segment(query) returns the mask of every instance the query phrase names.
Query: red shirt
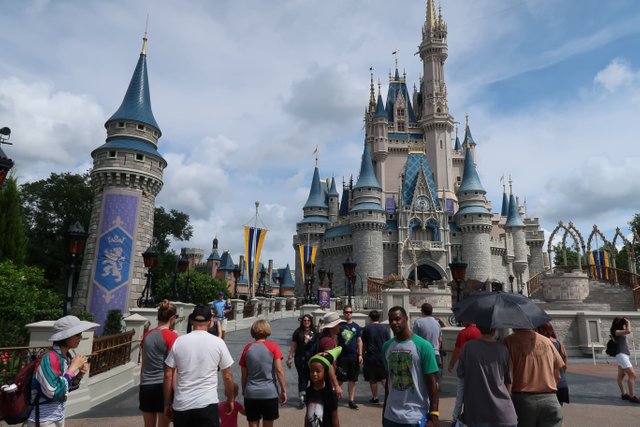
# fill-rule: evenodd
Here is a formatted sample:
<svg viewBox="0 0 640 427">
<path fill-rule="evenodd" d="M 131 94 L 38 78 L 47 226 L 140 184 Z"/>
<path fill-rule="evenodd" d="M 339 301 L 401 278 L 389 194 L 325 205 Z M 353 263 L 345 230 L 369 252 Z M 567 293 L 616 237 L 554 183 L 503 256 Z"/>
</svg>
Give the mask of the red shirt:
<svg viewBox="0 0 640 427">
<path fill-rule="evenodd" d="M 236 401 L 234 401 L 234 406 L 231 414 L 226 414 L 226 406 L 228 402 L 224 401 L 219 403 L 218 408 L 219 406 L 220 427 L 238 427 L 238 414 L 240 409 L 242 409 L 242 405 Z"/>
<path fill-rule="evenodd" d="M 472 340 L 480 338 L 481 334 L 480 330 L 474 325 L 476 324 L 471 324 L 463 329 L 458 333 L 455 345 L 455 349 L 462 349 L 465 343 Z"/>
</svg>

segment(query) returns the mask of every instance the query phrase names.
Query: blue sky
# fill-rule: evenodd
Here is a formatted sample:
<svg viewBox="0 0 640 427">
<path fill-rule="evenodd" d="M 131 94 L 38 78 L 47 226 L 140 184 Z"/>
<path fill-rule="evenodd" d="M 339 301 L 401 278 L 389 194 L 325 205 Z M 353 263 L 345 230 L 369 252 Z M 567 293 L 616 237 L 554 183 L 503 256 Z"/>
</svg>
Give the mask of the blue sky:
<svg viewBox="0 0 640 427">
<path fill-rule="evenodd" d="M 292 237 L 308 193 L 314 162 L 312 151 L 318 145 L 321 176 L 335 176 L 338 182 L 358 172 L 363 135 L 362 118 L 368 99 L 370 65 L 384 86 L 393 64 L 392 51 L 398 50 L 399 65 L 411 87 L 418 80 L 421 64 L 415 55 L 425 15 L 425 1 L 292 0 L 275 2 L 251 1 L 157 1 L 0 0 L 3 25 L 0 35 L 0 126 L 11 126 L 13 146 L 2 147 L 15 161 L 19 182 L 45 178 L 52 172 L 83 172 L 91 167 L 90 151 L 105 142 L 104 123 L 119 106 L 138 58 L 147 13 L 149 17 L 148 65 L 154 114 L 163 132 L 159 149 L 169 163 L 157 204 L 189 213 L 196 234 L 188 245 L 210 251 L 211 241 L 217 234 L 221 250 L 230 250 L 235 260 L 243 250 L 242 225 L 252 221 L 255 200 L 260 200 L 260 219 L 270 229 L 262 254 L 280 266 L 293 261 Z M 448 25 L 449 57 L 445 65 L 450 111 L 460 123 L 468 112 L 477 150 L 478 171 L 496 210 L 501 200 L 500 175 L 512 174 L 516 193 L 527 200 L 528 215 L 539 217 L 544 228 L 550 231 L 559 220 L 573 220 L 586 236 L 595 222 L 611 237 L 616 225 L 626 231 L 627 223 L 638 209 L 640 166 L 636 126 L 640 113 L 640 5 L 637 1 L 555 0 L 442 0 L 443 16 Z"/>
</svg>

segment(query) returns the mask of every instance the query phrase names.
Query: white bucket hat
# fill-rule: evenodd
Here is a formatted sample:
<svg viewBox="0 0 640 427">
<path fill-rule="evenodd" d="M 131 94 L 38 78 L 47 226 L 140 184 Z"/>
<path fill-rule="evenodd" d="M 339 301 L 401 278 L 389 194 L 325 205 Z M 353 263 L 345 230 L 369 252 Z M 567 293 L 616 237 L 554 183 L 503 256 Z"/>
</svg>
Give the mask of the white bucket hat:
<svg viewBox="0 0 640 427">
<path fill-rule="evenodd" d="M 346 323 L 346 321 L 345 320 L 340 318 L 339 314 L 336 312 L 330 312 L 325 314 L 321 320 L 322 324 L 319 329 L 321 331 L 327 328 L 331 328 L 337 325 L 342 323 Z"/>
<path fill-rule="evenodd" d="M 68 315 L 61 318 L 56 321 L 53 326 L 53 330 L 54 332 L 48 340 L 49 341 L 62 341 L 66 339 L 95 327 L 99 327 L 100 325 L 92 322 L 82 321 L 77 317 L 72 315 Z"/>
</svg>

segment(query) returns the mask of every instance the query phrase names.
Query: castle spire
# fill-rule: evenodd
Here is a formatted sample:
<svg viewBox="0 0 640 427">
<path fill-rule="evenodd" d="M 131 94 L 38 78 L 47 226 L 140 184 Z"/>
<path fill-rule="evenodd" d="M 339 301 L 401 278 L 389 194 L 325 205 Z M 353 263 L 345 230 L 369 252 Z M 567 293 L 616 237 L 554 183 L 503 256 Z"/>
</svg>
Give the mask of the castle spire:
<svg viewBox="0 0 640 427">
<path fill-rule="evenodd" d="M 375 175 L 374 171 L 370 152 L 368 144 L 365 143 L 361 161 L 360 173 L 356 184 L 354 188 L 371 187 L 381 189 L 381 187 Z"/>
<path fill-rule="evenodd" d="M 145 26 L 145 30 L 143 38 L 143 44 L 141 50 L 141 55 L 146 55 L 147 36 L 148 29 L 149 15 L 147 14 Z"/>
<path fill-rule="evenodd" d="M 304 206 L 304 208 L 315 207 L 328 208 L 324 195 L 321 184 L 319 176 L 319 170 L 317 164 L 314 169 L 314 173 L 310 190 L 309 195 L 307 201 Z"/>
<path fill-rule="evenodd" d="M 425 30 L 430 30 L 435 29 L 436 25 L 436 17 L 434 0 L 427 0 L 427 5 L 425 25 Z"/>
<path fill-rule="evenodd" d="M 376 103 L 375 92 L 373 76 L 373 68 L 371 65 L 370 70 L 370 97 L 369 112 L 373 112 L 376 107 Z"/>
<path fill-rule="evenodd" d="M 142 49 L 137 64 L 122 102 L 118 109 L 108 120 L 104 126 L 108 128 L 108 124 L 113 121 L 127 120 L 136 121 L 152 126 L 157 129 L 159 134 L 161 134 L 159 127 L 152 112 L 146 60 L 146 50 L 147 38 L 145 32 Z"/>
<path fill-rule="evenodd" d="M 466 150 L 465 154 L 465 158 L 462 182 L 458 191 L 460 192 L 467 191 L 477 191 L 486 194 L 486 192 L 483 187 L 480 180 L 476 167 L 473 161 L 471 150 Z"/>
<path fill-rule="evenodd" d="M 512 193 L 509 197 L 509 208 L 508 213 L 507 220 L 504 227 L 517 228 L 524 228 L 525 226 L 520 214 L 515 197 Z"/>
<path fill-rule="evenodd" d="M 503 188 L 503 194 L 501 210 L 501 217 L 506 217 L 508 216 L 509 204 L 509 199 L 506 192 L 506 184 L 504 181 L 504 174 L 501 178 L 501 180 Z"/>
</svg>

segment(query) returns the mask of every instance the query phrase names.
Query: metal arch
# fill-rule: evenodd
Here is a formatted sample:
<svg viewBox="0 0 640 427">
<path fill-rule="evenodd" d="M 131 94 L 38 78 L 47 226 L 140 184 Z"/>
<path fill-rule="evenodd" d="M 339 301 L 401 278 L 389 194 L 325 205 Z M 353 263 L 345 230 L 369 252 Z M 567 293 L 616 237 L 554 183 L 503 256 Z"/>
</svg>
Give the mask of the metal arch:
<svg viewBox="0 0 640 427">
<path fill-rule="evenodd" d="M 612 245 L 611 244 L 606 238 L 600 230 L 596 224 L 594 224 L 592 231 L 589 236 L 587 243 L 587 250 L 590 254 L 591 250 L 591 243 L 594 236 L 600 236 L 604 243 L 603 247 L 608 250 L 611 250 Z"/>
<path fill-rule="evenodd" d="M 559 229 L 564 228 L 564 225 L 562 220 L 560 220 L 558 224 L 551 233 L 547 244 L 547 248 L 549 252 L 551 251 L 553 238 L 555 237 L 555 235 Z"/>
<path fill-rule="evenodd" d="M 584 242 L 584 239 L 581 233 L 575 226 L 572 221 L 570 221 L 567 228 L 570 230 L 574 230 L 579 239 L 581 246 L 583 255 L 586 255 L 586 246 Z"/>
<path fill-rule="evenodd" d="M 612 245 L 615 247 L 616 241 L 619 236 L 621 238 L 623 242 L 625 247 L 629 250 L 635 255 L 635 251 L 634 251 L 632 243 L 628 241 L 628 240 L 621 232 L 620 228 L 618 227 L 617 227 L 612 241 Z"/>
</svg>

